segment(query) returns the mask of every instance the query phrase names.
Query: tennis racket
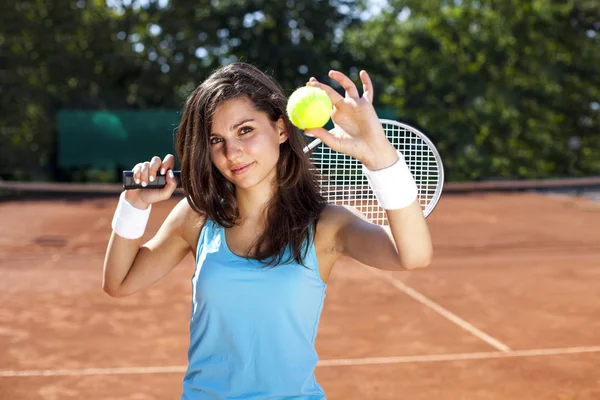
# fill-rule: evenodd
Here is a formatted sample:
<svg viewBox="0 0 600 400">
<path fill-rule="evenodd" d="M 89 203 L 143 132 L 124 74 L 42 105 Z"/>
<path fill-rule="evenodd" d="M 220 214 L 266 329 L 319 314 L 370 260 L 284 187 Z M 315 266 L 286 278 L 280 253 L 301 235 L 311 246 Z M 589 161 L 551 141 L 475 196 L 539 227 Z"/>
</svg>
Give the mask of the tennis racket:
<svg viewBox="0 0 600 400">
<path fill-rule="evenodd" d="M 328 202 L 332 204 L 355 207 L 360 211 L 372 222 L 379 225 L 388 225 L 385 210 L 379 206 L 366 178 L 362 172 L 362 166 L 359 161 L 350 156 L 335 151 L 323 144 L 320 139 L 315 139 L 304 148 L 304 152 L 308 154 L 314 166 L 319 172 L 322 179 L 321 184 L 321 189 Z M 427 136 L 418 130 L 408 125 L 393 120 L 381 119 L 385 134 L 392 145 L 402 153 L 418 187 L 418 198 L 425 217 L 429 216 L 436 206 L 440 198 L 444 183 L 444 172 L 442 160 L 435 146 Z M 133 181 L 133 171 L 123 171 L 123 189 L 154 189 L 164 187 L 166 180 L 165 176 L 157 176 L 155 180 L 143 187 Z M 180 171 L 174 171 L 175 177 L 179 179 Z"/>
</svg>

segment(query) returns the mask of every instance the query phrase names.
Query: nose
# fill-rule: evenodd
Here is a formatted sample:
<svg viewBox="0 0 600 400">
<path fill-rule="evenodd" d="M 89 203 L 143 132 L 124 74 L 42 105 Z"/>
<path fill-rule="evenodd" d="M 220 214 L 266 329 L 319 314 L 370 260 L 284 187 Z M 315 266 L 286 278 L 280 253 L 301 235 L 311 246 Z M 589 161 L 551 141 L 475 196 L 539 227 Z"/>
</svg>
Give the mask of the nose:
<svg viewBox="0 0 600 400">
<path fill-rule="evenodd" d="M 238 140 L 233 139 L 235 140 L 227 140 L 225 143 L 225 155 L 228 160 L 234 160 L 238 158 L 242 155 L 243 155 L 243 144 Z"/>
</svg>

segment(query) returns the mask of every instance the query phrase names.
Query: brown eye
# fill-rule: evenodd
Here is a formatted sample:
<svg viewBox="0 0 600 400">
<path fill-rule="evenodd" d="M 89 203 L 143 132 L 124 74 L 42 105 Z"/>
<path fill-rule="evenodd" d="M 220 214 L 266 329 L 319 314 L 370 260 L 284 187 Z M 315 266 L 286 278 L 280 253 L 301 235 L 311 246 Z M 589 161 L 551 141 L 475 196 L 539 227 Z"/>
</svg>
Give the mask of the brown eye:
<svg viewBox="0 0 600 400">
<path fill-rule="evenodd" d="M 253 128 L 251 127 L 244 127 L 240 129 L 240 134 L 242 135 L 247 134 L 253 131 Z"/>
<path fill-rule="evenodd" d="M 214 145 L 219 143 L 223 140 L 222 139 L 217 137 L 214 137 L 210 138 L 210 145 Z"/>
</svg>

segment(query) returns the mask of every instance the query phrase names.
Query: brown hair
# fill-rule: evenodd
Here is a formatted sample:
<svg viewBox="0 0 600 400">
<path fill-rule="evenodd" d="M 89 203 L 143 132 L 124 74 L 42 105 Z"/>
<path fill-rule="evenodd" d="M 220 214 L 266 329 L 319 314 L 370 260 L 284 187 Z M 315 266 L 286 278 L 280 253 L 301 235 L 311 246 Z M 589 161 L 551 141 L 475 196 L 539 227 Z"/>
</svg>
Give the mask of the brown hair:
<svg viewBox="0 0 600 400">
<path fill-rule="evenodd" d="M 289 138 L 280 145 L 280 153 L 277 169 L 276 191 L 267 208 L 265 229 L 252 246 L 253 254 L 251 258 L 264 261 L 273 266 L 293 259 L 302 265 L 311 238 L 310 227 L 314 232 L 320 215 L 327 202 L 319 192 L 318 176 L 303 148 L 305 144 L 300 132 L 290 121 L 286 113 L 287 98 L 282 89 L 273 79 L 251 64 L 239 62 L 230 64 L 214 72 L 188 97 L 176 136 L 176 148 L 181 167 L 181 183 L 191 208 L 199 214 L 221 226 L 229 228 L 235 225 L 239 215 L 234 185 L 221 174 L 211 161 L 209 142 L 213 115 L 219 105 L 228 100 L 241 97 L 249 99 L 257 111 L 264 112 L 273 123 L 283 118 Z M 286 249 L 290 250 L 289 257 L 283 259 Z"/>
</svg>

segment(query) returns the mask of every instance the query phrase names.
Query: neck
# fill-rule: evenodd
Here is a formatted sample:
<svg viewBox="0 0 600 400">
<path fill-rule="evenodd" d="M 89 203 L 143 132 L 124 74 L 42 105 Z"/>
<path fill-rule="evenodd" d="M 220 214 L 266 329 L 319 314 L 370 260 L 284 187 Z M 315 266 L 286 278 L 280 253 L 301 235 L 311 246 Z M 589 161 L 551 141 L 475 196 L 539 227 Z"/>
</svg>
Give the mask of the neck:
<svg viewBox="0 0 600 400">
<path fill-rule="evenodd" d="M 265 181 L 265 185 L 258 185 L 261 187 L 255 187 L 248 189 L 239 189 L 238 187 L 236 194 L 239 212 L 239 220 L 242 224 L 249 221 L 255 221 L 260 223 L 264 223 L 267 207 L 272 198 L 275 194 L 275 190 L 274 185 L 268 184 Z"/>
</svg>

